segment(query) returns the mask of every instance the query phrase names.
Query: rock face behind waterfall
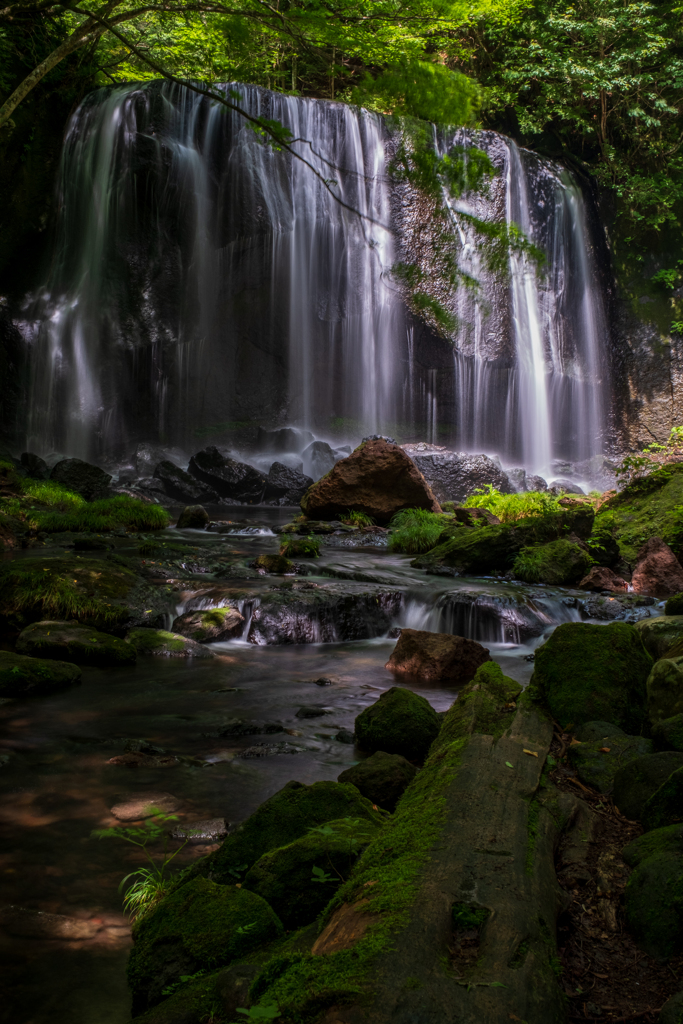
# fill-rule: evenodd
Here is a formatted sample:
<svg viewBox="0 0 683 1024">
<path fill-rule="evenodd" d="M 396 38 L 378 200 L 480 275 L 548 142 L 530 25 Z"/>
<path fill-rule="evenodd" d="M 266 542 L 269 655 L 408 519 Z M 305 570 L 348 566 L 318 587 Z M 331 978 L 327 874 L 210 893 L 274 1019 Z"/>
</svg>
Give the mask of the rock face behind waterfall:
<svg viewBox="0 0 683 1024">
<path fill-rule="evenodd" d="M 332 519 L 350 509 L 364 512 L 380 524 L 387 524 L 396 512 L 409 508 L 417 508 L 440 512 L 440 507 L 430 487 L 413 462 L 399 446 L 382 440 L 372 440 L 362 444 L 347 458 L 340 460 L 328 474 L 310 488 L 301 501 L 301 509 L 309 518 Z"/>
<path fill-rule="evenodd" d="M 513 493 L 515 489 L 507 475 L 495 461 L 484 454 L 474 455 L 458 452 L 453 452 L 438 446 L 423 444 L 410 444 L 402 446 L 425 478 L 439 501 L 463 501 L 479 489 L 485 488 L 489 484 L 503 493 Z"/>
</svg>

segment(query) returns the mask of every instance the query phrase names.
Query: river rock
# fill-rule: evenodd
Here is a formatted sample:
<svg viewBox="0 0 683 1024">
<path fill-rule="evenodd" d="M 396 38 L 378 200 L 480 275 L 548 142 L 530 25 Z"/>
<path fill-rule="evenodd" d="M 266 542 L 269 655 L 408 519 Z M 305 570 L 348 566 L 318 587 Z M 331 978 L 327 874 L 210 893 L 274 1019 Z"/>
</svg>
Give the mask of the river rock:
<svg viewBox="0 0 683 1024">
<path fill-rule="evenodd" d="M 240 635 L 243 629 L 245 621 L 244 616 L 236 609 L 227 606 L 189 612 L 175 619 L 172 628 L 174 633 L 200 643 L 219 641 L 224 641 Z"/>
<path fill-rule="evenodd" d="M 500 525 L 501 520 L 487 509 L 481 508 L 468 508 L 456 506 L 451 512 L 455 521 L 471 527 L 484 522 L 490 525 Z"/>
<path fill-rule="evenodd" d="M 273 555 L 261 554 L 251 564 L 251 568 L 256 569 L 260 574 L 279 575 L 292 575 L 296 573 L 296 567 L 294 563 L 283 555 Z"/>
<path fill-rule="evenodd" d="M 574 494 L 585 494 L 584 490 L 577 484 L 573 481 L 565 478 L 556 478 L 549 483 L 548 490 L 551 493 L 557 495 L 565 493 Z"/>
<path fill-rule="evenodd" d="M 505 473 L 495 461 L 485 455 L 473 455 L 442 450 L 435 453 L 422 453 L 415 450 L 417 445 L 406 445 L 402 448 L 412 459 L 431 488 L 438 501 L 463 501 L 478 490 L 486 488 L 489 484 L 503 493 L 513 493 L 514 489 Z"/>
<path fill-rule="evenodd" d="M 640 820 L 647 802 L 667 780 L 671 774 L 683 766 L 683 753 L 672 751 L 664 751 L 639 757 L 619 770 L 614 778 L 613 797 L 614 803 L 625 817 L 631 820 Z"/>
<path fill-rule="evenodd" d="M 545 701 L 553 717 L 565 728 L 594 720 L 611 720 L 630 734 L 638 736 L 646 726 L 646 682 L 653 663 L 635 627 L 619 622 L 612 622 L 606 626 L 573 622 L 561 624 L 535 653 L 532 686 Z"/>
<path fill-rule="evenodd" d="M 77 665 L 65 662 L 32 657 L 0 650 L 0 697 L 31 696 L 50 692 L 80 682 L 81 678 L 81 670 Z"/>
<path fill-rule="evenodd" d="M 629 879 L 624 896 L 624 907 L 627 926 L 638 943 L 651 956 L 661 960 L 680 952 L 683 948 L 683 892 L 680 882 L 683 872 L 683 856 L 680 845 L 680 837 L 676 836 L 678 848 L 673 848 L 670 842 L 662 841 L 658 850 L 654 845 L 652 853 L 638 862 Z M 637 840 L 624 849 L 623 856 L 628 864 L 634 861 L 633 849 L 638 844 Z M 658 836 L 655 832 L 641 838 L 645 839 Z M 660 829 L 659 834 L 668 833 L 670 829 Z"/>
<path fill-rule="evenodd" d="M 214 652 L 196 641 L 176 633 L 144 627 L 131 630 L 126 637 L 126 641 L 134 647 L 138 655 L 153 655 L 180 658 L 202 658 L 215 657 Z"/>
<path fill-rule="evenodd" d="M 646 831 L 663 828 L 683 821 L 683 765 L 669 775 L 666 780 L 652 795 L 647 801 L 643 809 L 641 820 Z"/>
<path fill-rule="evenodd" d="M 339 458 L 345 457 L 347 453 L 336 454 L 329 444 L 323 441 L 313 441 L 302 453 L 305 471 L 315 482 L 332 470 Z"/>
<path fill-rule="evenodd" d="M 172 838 L 185 841 L 186 840 L 193 844 L 200 844 L 221 842 L 227 837 L 229 824 L 225 818 L 215 818 L 188 822 L 174 826 L 169 833 Z"/>
<path fill-rule="evenodd" d="M 669 598 L 666 602 L 665 607 L 665 616 L 676 616 L 683 615 L 683 593 L 678 593 Z"/>
<path fill-rule="evenodd" d="M 516 578 L 528 583 L 540 583 L 553 586 L 571 586 L 584 577 L 593 561 L 584 544 L 576 543 L 571 538 L 561 538 L 556 540 L 523 548 L 513 563 L 512 572 Z"/>
<path fill-rule="evenodd" d="M 683 569 L 670 547 L 659 537 L 651 537 L 641 548 L 638 553 L 636 566 L 632 576 L 632 585 L 635 592 L 660 597 L 667 597 L 683 590 Z"/>
<path fill-rule="evenodd" d="M 400 798 L 417 773 L 417 768 L 399 754 L 390 754 L 384 751 L 377 751 L 373 755 L 341 773 L 338 777 L 339 782 L 355 785 L 362 795 L 378 806 L 390 812 L 394 811 Z"/>
<path fill-rule="evenodd" d="M 298 505 L 305 492 L 313 484 L 313 478 L 296 471 L 279 462 L 273 462 L 266 478 L 265 491 L 265 499 L 282 498 L 289 504 Z"/>
<path fill-rule="evenodd" d="M 261 896 L 271 906 L 285 926 L 292 930 L 313 922 L 348 875 L 358 857 L 379 832 L 378 824 L 362 818 L 352 825 L 347 818 L 330 821 L 323 826 L 324 832 L 312 830 L 293 842 L 263 855 L 249 871 L 244 879 L 243 886 Z"/>
<path fill-rule="evenodd" d="M 143 767 L 144 768 L 166 768 L 175 767 L 181 763 L 179 758 L 172 754 L 149 754 L 139 750 L 135 751 L 128 750 L 123 754 L 114 756 L 107 761 L 108 764 L 133 768 Z"/>
<path fill-rule="evenodd" d="M 57 658 L 74 663 L 107 667 L 133 664 L 138 656 L 135 648 L 130 644 L 118 638 L 85 626 L 77 622 L 63 622 L 46 620 L 32 624 L 20 633 L 16 643 L 17 651 L 34 657 Z"/>
<path fill-rule="evenodd" d="M 528 475 L 526 479 L 526 487 L 529 492 L 545 492 L 549 489 L 546 480 L 539 475 Z"/>
<path fill-rule="evenodd" d="M 180 468 L 187 464 L 187 456 L 180 449 L 161 446 L 143 442 L 138 445 L 132 460 L 138 477 L 152 477 L 155 468 L 160 462 L 168 461 Z"/>
<path fill-rule="evenodd" d="M 380 750 L 392 754 L 399 754 L 411 761 L 423 761 L 441 726 L 441 721 L 437 713 L 424 697 L 402 687 L 393 687 L 381 694 L 378 700 L 358 715 L 355 721 L 355 732 L 357 743 L 362 750 L 372 753 Z"/>
<path fill-rule="evenodd" d="M 574 735 L 577 740 L 582 743 L 591 743 L 600 741 L 605 745 L 609 745 L 605 741 L 615 738 L 626 737 L 626 733 L 621 729 L 612 723 L 600 721 L 589 721 L 578 726 L 574 731 Z"/>
<path fill-rule="evenodd" d="M 395 674 L 418 679 L 423 682 L 448 682 L 458 686 L 470 681 L 481 664 L 490 660 L 489 651 L 477 642 L 450 634 L 403 628 L 401 634 L 385 668 Z"/>
<path fill-rule="evenodd" d="M 186 529 L 190 528 L 197 529 L 204 529 L 210 521 L 210 517 L 205 508 L 201 505 L 191 505 L 184 508 L 179 517 L 176 525 L 178 529 Z"/>
<path fill-rule="evenodd" d="M 310 431 L 299 428 L 286 427 L 274 430 L 269 430 L 259 427 L 257 435 L 257 446 L 261 451 L 278 453 L 293 452 L 301 452 L 308 444 L 314 440 L 314 436 Z"/>
<path fill-rule="evenodd" d="M 371 517 L 380 525 L 387 524 L 398 511 L 409 508 L 421 508 L 439 513 L 440 507 L 427 483 L 412 461 L 398 445 L 389 444 L 383 439 L 364 443 L 348 457 L 337 462 L 330 473 L 311 487 L 302 500 L 301 509 L 307 517 L 328 520 L 338 518 L 350 509 L 363 512 Z"/>
<path fill-rule="evenodd" d="M 670 718 L 660 720 L 653 724 L 652 731 L 652 736 L 656 747 L 660 750 L 670 750 L 683 751 L 683 712 Z"/>
<path fill-rule="evenodd" d="M 607 591 L 614 592 L 626 592 L 628 589 L 628 584 L 619 576 L 610 569 L 604 566 L 593 566 L 588 573 L 577 585 L 579 589 L 597 592 Z"/>
<path fill-rule="evenodd" d="M 119 820 L 126 822 L 143 820 L 159 813 L 167 815 L 178 811 L 183 805 L 181 800 L 166 792 L 148 791 L 142 793 L 135 794 L 121 800 L 110 808 L 110 813 Z"/>
<path fill-rule="evenodd" d="M 155 467 L 153 477 L 161 483 L 167 496 L 180 501 L 195 503 L 205 502 L 210 503 L 217 503 L 219 499 L 218 493 L 212 488 L 201 482 L 168 460 L 164 460 Z"/>
<path fill-rule="evenodd" d="M 179 980 L 182 975 L 189 975 L 225 964 L 245 956 L 258 946 L 277 939 L 282 935 L 282 925 L 268 903 L 253 892 L 231 885 L 219 885 L 199 876 L 166 896 L 152 911 L 136 920 L 133 930 L 134 947 L 131 952 L 127 970 L 128 982 L 132 992 L 132 1015 L 137 1016 L 162 1000 L 164 989 Z"/>
<path fill-rule="evenodd" d="M 662 658 L 655 663 L 647 681 L 647 704 L 649 717 L 653 724 L 665 719 L 669 719 L 683 712 L 683 656 L 672 658 Z"/>
<path fill-rule="evenodd" d="M 25 452 L 21 454 L 20 461 L 22 467 L 28 476 L 34 479 L 45 480 L 49 478 L 50 474 L 50 470 L 46 462 L 34 453 Z"/>
<path fill-rule="evenodd" d="M 11 905 L 0 909 L 0 926 L 2 930 L 14 936 L 24 938 L 73 941 L 91 939 L 100 928 L 100 924 L 89 920 L 83 920 L 59 914 L 55 914 Z"/>
<path fill-rule="evenodd" d="M 214 446 L 209 446 L 191 457 L 188 468 L 189 473 L 217 492 L 220 496 L 248 504 L 258 503 L 263 499 L 266 485 L 266 478 L 251 466 L 225 456 Z"/>
<path fill-rule="evenodd" d="M 568 752 L 570 760 L 582 782 L 606 794 L 611 793 L 617 772 L 623 767 L 638 758 L 653 752 L 653 741 L 642 736 L 613 735 L 587 742 L 581 742 L 571 745 Z"/>
<path fill-rule="evenodd" d="M 72 458 L 62 460 L 55 465 L 51 471 L 50 478 L 67 489 L 79 494 L 88 501 L 106 497 L 109 493 L 112 476 L 96 466 L 92 465 L 79 459 Z"/>
<path fill-rule="evenodd" d="M 655 660 L 680 656 L 683 652 L 683 615 L 671 615 L 667 615 L 644 619 L 635 624 L 645 647 Z"/>
</svg>

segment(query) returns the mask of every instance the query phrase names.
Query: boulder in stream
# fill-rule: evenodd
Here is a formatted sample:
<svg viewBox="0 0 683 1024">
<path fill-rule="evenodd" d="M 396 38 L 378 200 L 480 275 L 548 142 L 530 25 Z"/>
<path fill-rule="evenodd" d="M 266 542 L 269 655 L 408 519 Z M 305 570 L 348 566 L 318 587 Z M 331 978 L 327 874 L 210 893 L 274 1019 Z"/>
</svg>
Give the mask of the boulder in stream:
<svg viewBox="0 0 683 1024">
<path fill-rule="evenodd" d="M 404 509 L 417 508 L 440 512 L 440 507 L 429 486 L 412 461 L 400 447 L 382 440 L 371 440 L 359 446 L 348 458 L 339 460 L 330 472 L 307 491 L 301 502 L 301 509 L 307 517 L 326 520 L 337 519 L 349 510 L 363 512 L 381 525 L 387 524 L 396 513 Z"/>
<path fill-rule="evenodd" d="M 88 501 L 94 500 L 108 496 L 112 476 L 96 466 L 75 458 L 61 460 L 51 470 L 50 478 L 67 489 L 79 494 Z"/>
<path fill-rule="evenodd" d="M 512 573 L 516 578 L 528 583 L 540 583 L 553 586 L 570 586 L 578 582 L 589 570 L 592 564 L 592 559 L 585 547 L 567 538 L 561 538 L 545 544 L 538 544 L 523 548 L 516 557 L 512 567 Z"/>
<path fill-rule="evenodd" d="M 400 687 L 393 687 L 380 695 L 379 699 L 358 715 L 355 721 L 355 732 L 357 743 L 362 750 L 372 753 L 380 750 L 392 754 L 399 754 L 411 761 L 423 761 L 441 726 L 441 721 L 437 713 L 425 698 L 410 690 Z"/>
<path fill-rule="evenodd" d="M 313 441 L 302 453 L 305 471 L 312 480 L 316 481 L 331 471 L 339 457 L 327 442 L 321 441 Z"/>
<path fill-rule="evenodd" d="M 306 491 L 313 483 L 313 478 L 286 466 L 279 462 L 274 462 L 269 469 L 265 484 L 265 499 L 283 499 L 287 504 L 298 505 Z"/>
<path fill-rule="evenodd" d="M 174 620 L 172 629 L 174 633 L 200 643 L 224 641 L 240 635 L 243 629 L 245 621 L 244 617 L 237 609 L 225 606 L 204 610 L 197 610 L 183 614 Z"/>
<path fill-rule="evenodd" d="M 398 801 L 417 774 L 417 769 L 404 756 L 378 751 L 339 775 L 338 781 L 355 785 L 362 795 L 378 806 L 390 812 L 394 811 Z"/>
<path fill-rule="evenodd" d="M 190 638 L 172 632 L 144 627 L 140 627 L 130 631 L 126 637 L 126 641 L 133 646 L 139 655 L 152 655 L 179 658 L 205 658 L 214 657 L 213 651 Z"/>
<path fill-rule="evenodd" d="M 47 693 L 80 682 L 81 678 L 81 669 L 72 663 L 32 657 L 0 650 L 0 697 L 21 697 Z"/>
<path fill-rule="evenodd" d="M 157 465 L 154 470 L 154 478 L 162 484 L 165 494 L 169 497 L 183 502 L 198 503 L 204 502 L 215 503 L 219 501 L 218 493 L 202 481 L 198 480 L 168 460 L 164 460 Z"/>
<path fill-rule="evenodd" d="M 201 505 L 192 505 L 184 507 L 179 517 L 176 525 L 178 529 L 204 529 L 210 521 L 210 517 L 205 508 Z"/>
<path fill-rule="evenodd" d="M 513 493 L 515 489 L 498 462 L 483 454 L 475 455 L 450 451 L 433 446 L 409 444 L 403 446 L 403 450 L 409 455 L 428 483 L 438 501 L 463 501 L 477 491 L 490 485 L 503 493 Z"/>
<path fill-rule="evenodd" d="M 461 685 L 470 681 L 481 664 L 490 660 L 489 651 L 479 643 L 456 635 L 403 628 L 396 645 L 385 668 L 397 675 L 418 679 L 423 682 L 448 682 L 454 685 Z"/>
<path fill-rule="evenodd" d="M 632 577 L 632 585 L 635 592 L 662 598 L 677 594 L 683 590 L 683 568 L 671 549 L 661 537 L 651 537 L 639 550 L 636 564 Z"/>
<path fill-rule="evenodd" d="M 251 466 L 223 455 L 215 446 L 209 446 L 190 458 L 188 470 L 191 475 L 215 491 L 222 497 L 249 504 L 257 503 L 263 500 L 266 486 L 266 478 Z"/>
<path fill-rule="evenodd" d="M 628 589 L 628 584 L 623 579 L 610 569 L 604 566 L 593 566 L 587 574 L 577 585 L 578 589 L 596 592 L 608 591 L 613 592 L 626 592 Z"/>
<path fill-rule="evenodd" d="M 138 653 L 132 645 L 121 639 L 74 621 L 65 622 L 45 620 L 31 625 L 21 632 L 16 643 L 17 650 L 21 653 L 36 657 L 59 658 L 73 663 L 106 667 L 129 665 L 135 662 Z"/>
</svg>

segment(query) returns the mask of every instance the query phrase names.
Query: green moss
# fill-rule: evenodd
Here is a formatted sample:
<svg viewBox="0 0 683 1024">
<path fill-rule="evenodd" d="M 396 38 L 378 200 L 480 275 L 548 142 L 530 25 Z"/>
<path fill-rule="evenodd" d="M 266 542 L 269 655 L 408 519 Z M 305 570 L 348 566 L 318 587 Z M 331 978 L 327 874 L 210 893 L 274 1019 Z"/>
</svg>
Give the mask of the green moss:
<svg viewBox="0 0 683 1024">
<path fill-rule="evenodd" d="M 154 654 L 177 653 L 185 651 L 187 644 L 186 638 L 178 634 L 162 630 L 157 630 L 149 628 L 141 628 L 130 631 L 125 640 L 134 647 L 138 654 Z"/>
<path fill-rule="evenodd" d="M 402 687 L 393 687 L 383 693 L 378 700 L 355 718 L 355 730 L 357 741 L 361 749 L 370 752 L 381 750 L 387 753 L 400 754 L 410 760 L 422 760 L 427 755 L 430 746 L 438 734 L 441 724 L 438 714 L 424 697 Z"/>
<path fill-rule="evenodd" d="M 683 593 L 675 595 L 667 600 L 665 606 L 665 616 L 683 616 Z"/>
<path fill-rule="evenodd" d="M 435 748 L 475 733 L 490 735 L 499 738 L 512 721 L 510 711 L 514 709 L 514 704 L 522 691 L 521 685 L 504 675 L 498 663 L 491 661 L 480 665 L 473 680 L 460 691 L 458 699 L 447 712 Z"/>
<path fill-rule="evenodd" d="M 128 609 L 121 604 L 137 582 L 136 576 L 127 569 L 106 562 L 83 559 L 58 559 L 12 561 L 0 567 L 0 614 L 10 617 L 22 612 L 30 618 L 88 621 L 105 626 L 125 621 L 129 616 Z"/>
<path fill-rule="evenodd" d="M 657 748 L 661 750 L 667 750 L 683 751 L 683 712 L 670 718 L 660 720 L 654 724 L 652 730 L 653 739 Z"/>
<path fill-rule="evenodd" d="M 21 633 L 17 641 L 17 651 L 36 657 L 58 658 L 78 664 L 86 664 L 104 666 L 129 665 L 136 661 L 136 649 L 125 641 L 92 628 L 71 622 L 43 621 L 30 626 Z"/>
<path fill-rule="evenodd" d="M 295 570 L 292 562 L 287 558 L 282 555 L 274 555 L 262 554 L 255 559 L 251 566 L 257 569 L 263 569 L 266 573 L 279 575 L 288 574 L 293 574 Z"/>
<path fill-rule="evenodd" d="M 393 812 L 399 799 L 418 771 L 407 759 L 400 755 L 390 754 L 384 751 L 378 751 L 369 757 L 341 773 L 337 781 L 353 784 L 371 802 L 388 811 Z"/>
<path fill-rule="evenodd" d="M 152 504 L 124 495 L 88 502 L 80 495 L 70 491 L 54 481 L 39 481 L 28 479 L 20 479 L 18 489 L 22 492 L 15 496 L 0 499 L 0 511 L 22 518 L 33 529 L 49 533 L 62 532 L 109 532 L 121 527 L 131 530 L 154 530 L 166 528 L 170 522 L 170 515 L 161 506 Z"/>
<path fill-rule="evenodd" d="M 639 757 L 622 767 L 615 776 L 612 796 L 615 804 L 622 815 L 631 820 L 641 820 L 648 802 L 667 781 L 671 775 L 683 767 L 683 753 L 671 751 L 664 751 Z M 653 823 L 652 827 L 657 827 L 657 823 Z"/>
<path fill-rule="evenodd" d="M 669 652 L 683 641 L 683 615 L 670 616 L 666 615 L 641 620 L 636 626 L 646 649 L 656 661 L 664 657 L 673 657 L 676 655 Z"/>
<path fill-rule="evenodd" d="M 565 539 L 561 539 L 546 544 L 523 548 L 514 561 L 512 571 L 517 578 L 528 583 L 540 583 L 559 586 L 567 586 L 576 583 L 588 573 L 593 563 L 592 557 L 577 544 Z"/>
<path fill-rule="evenodd" d="M 319 538 L 312 536 L 306 537 L 289 537 L 282 543 L 279 554 L 287 559 L 291 557 L 308 557 L 315 558 L 319 557 L 321 542 Z"/>
<path fill-rule="evenodd" d="M 631 734 L 639 734 L 648 727 L 645 710 L 646 681 L 653 664 L 650 656 L 644 648 L 638 630 L 624 623 L 613 623 L 603 626 L 581 623 L 563 623 L 536 652 L 532 685 L 545 702 L 553 717 L 563 726 L 597 720 L 612 721 Z"/>
<path fill-rule="evenodd" d="M 646 830 L 659 829 L 673 824 L 683 820 L 683 768 L 679 768 L 671 774 L 663 784 L 648 800 L 645 805 L 642 816 L 642 824 Z"/>
<path fill-rule="evenodd" d="M 625 913 L 627 925 L 637 941 L 650 955 L 659 959 L 666 959 L 683 950 L 683 855 L 664 849 L 644 859 L 631 874 L 624 895 Z"/>
<path fill-rule="evenodd" d="M 14 697 L 46 693 L 79 682 L 81 677 L 81 671 L 76 665 L 66 662 L 40 659 L 4 651 L 0 651 L 0 695 L 4 697 Z"/>
<path fill-rule="evenodd" d="M 621 854 L 623 859 L 629 867 L 635 868 L 647 858 L 659 853 L 672 852 L 683 855 L 683 824 L 675 824 L 648 832 L 634 840 L 623 849 Z"/>
<path fill-rule="evenodd" d="M 606 740 L 604 738 L 590 742 L 583 742 L 571 746 L 568 752 L 570 760 L 580 779 L 586 784 L 606 794 L 611 792 L 617 772 L 623 767 L 639 757 L 651 753 L 653 749 L 652 741 L 642 736 L 614 736 Z"/>
<path fill-rule="evenodd" d="M 670 464 L 631 484 L 604 504 L 596 516 L 596 529 L 608 529 L 616 538 L 622 555 L 629 564 L 635 563 L 640 547 L 651 537 L 660 536 L 676 551 L 680 550 L 683 537 L 683 464 Z"/>
<path fill-rule="evenodd" d="M 455 931 L 470 931 L 480 929 L 488 919 L 491 911 L 487 908 L 472 904 L 462 903 L 455 903 L 452 908 L 452 920 Z"/>
</svg>

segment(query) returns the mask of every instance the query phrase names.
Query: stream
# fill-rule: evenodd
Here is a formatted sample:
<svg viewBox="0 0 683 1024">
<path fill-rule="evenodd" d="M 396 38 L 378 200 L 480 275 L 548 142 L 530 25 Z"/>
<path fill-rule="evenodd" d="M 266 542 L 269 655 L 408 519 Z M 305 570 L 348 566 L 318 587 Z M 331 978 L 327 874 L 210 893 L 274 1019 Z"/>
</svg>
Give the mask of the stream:
<svg viewBox="0 0 683 1024">
<path fill-rule="evenodd" d="M 561 621 L 630 621 L 662 611 L 651 599 L 597 598 L 584 593 L 482 579 L 429 576 L 410 567 L 411 556 L 394 555 L 386 550 L 386 535 L 330 537 L 319 559 L 306 564 L 306 576 L 240 580 L 241 603 L 247 620 L 242 638 L 211 645 L 218 657 L 202 660 L 141 657 L 133 668 L 83 669 L 82 684 L 47 697 L 3 701 L 0 710 L 0 822 L 3 838 L 0 857 L 0 905 L 64 915 L 81 922 L 66 939 L 39 935 L 33 914 L 0 932 L 5 988 L 0 1021 L 16 1024 L 122 1024 L 130 1019 L 125 966 L 131 939 L 118 888 L 121 878 L 144 862 L 139 851 L 117 840 L 90 838 L 92 830 L 121 824 L 109 809 L 136 798 L 171 794 L 181 823 L 223 817 L 234 826 L 292 778 L 304 783 L 334 779 L 361 756 L 349 741 L 356 715 L 396 681 L 384 666 L 396 641 L 389 636 L 395 626 L 453 632 L 484 642 L 505 673 L 526 684 L 532 675 L 534 650 Z M 292 519 L 292 509 L 256 507 L 231 511 L 241 521 L 224 534 L 182 530 L 182 540 L 197 546 L 218 544 L 243 559 L 279 550 L 274 528 Z M 276 621 L 264 613 L 269 593 L 292 585 L 305 594 L 343 593 L 348 614 L 340 621 L 317 610 Z M 175 613 L 225 602 L 225 586 L 199 573 L 184 580 Z M 131 767 L 107 763 L 134 740 L 144 740 L 181 759 L 171 767 Z M 438 711 L 445 711 L 457 696 L 454 688 L 414 685 Z M 201 843 L 185 846 L 176 863 L 183 866 L 217 847 Z M 16 556 L 39 558 L 58 553 L 45 547 Z M 139 542 L 121 538 L 116 545 L 121 554 Z M 181 531 L 169 530 L 166 536 L 177 540 Z M 379 612 L 364 613 L 374 600 Z"/>
</svg>

